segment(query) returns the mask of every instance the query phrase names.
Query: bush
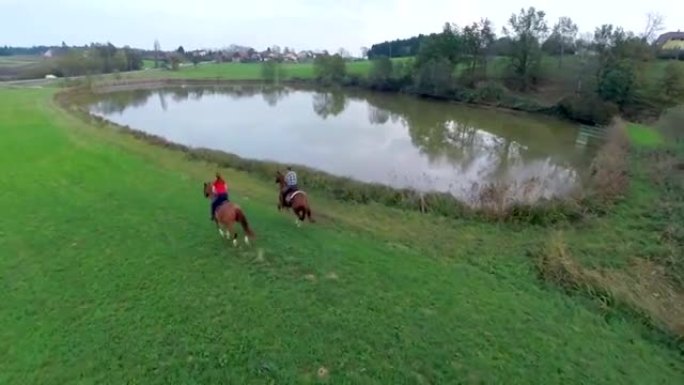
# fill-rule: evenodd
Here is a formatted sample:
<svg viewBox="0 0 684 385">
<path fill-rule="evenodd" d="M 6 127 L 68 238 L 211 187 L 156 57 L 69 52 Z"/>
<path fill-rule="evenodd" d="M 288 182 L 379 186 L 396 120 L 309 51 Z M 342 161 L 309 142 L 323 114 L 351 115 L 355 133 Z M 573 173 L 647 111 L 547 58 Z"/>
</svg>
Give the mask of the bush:
<svg viewBox="0 0 684 385">
<path fill-rule="evenodd" d="M 656 125 L 656 126 L 667 138 L 676 142 L 684 141 L 684 105 L 667 109 L 661 116 Z"/>
<path fill-rule="evenodd" d="M 421 64 L 417 68 L 414 77 L 414 81 L 415 91 L 421 95 L 437 97 L 443 97 L 448 95 L 452 88 L 453 65 L 449 60 L 441 58 L 431 60 Z"/>
<path fill-rule="evenodd" d="M 355 87 L 359 86 L 364 85 L 364 80 L 360 75 L 356 74 L 346 74 L 342 79 L 341 81 L 341 85 L 351 87 Z"/>
<path fill-rule="evenodd" d="M 506 88 L 501 84 L 497 82 L 490 81 L 477 88 L 474 94 L 475 101 L 480 102 L 498 102 L 502 100 L 506 96 L 508 92 Z"/>
<path fill-rule="evenodd" d="M 630 61 L 624 60 L 606 66 L 601 72 L 599 77 L 598 92 L 599 96 L 604 100 L 612 102 L 622 106 L 632 102 L 635 96 L 637 88 L 637 80 L 636 71 L 633 64 Z"/>
<path fill-rule="evenodd" d="M 596 94 L 590 93 L 575 95 L 568 96 L 562 99 L 556 107 L 560 115 L 569 119 L 588 124 L 593 124 L 602 125 L 610 123 L 611 119 L 619 113 L 618 107 L 614 104 L 600 99 Z"/>
<path fill-rule="evenodd" d="M 314 71 L 317 79 L 330 82 L 341 82 L 347 73 L 346 70 L 346 63 L 343 57 L 337 55 L 319 55 L 314 60 Z"/>
<path fill-rule="evenodd" d="M 371 86 L 375 86 L 381 88 L 389 82 L 392 77 L 393 73 L 393 65 L 391 60 L 387 57 L 382 56 L 378 58 L 371 61 L 371 68 L 369 72 L 368 78 Z"/>
<path fill-rule="evenodd" d="M 664 94 L 669 98 L 676 101 L 684 97 L 684 70 L 680 64 L 676 62 L 671 62 L 665 67 L 665 72 L 661 81 L 661 88 Z"/>
</svg>

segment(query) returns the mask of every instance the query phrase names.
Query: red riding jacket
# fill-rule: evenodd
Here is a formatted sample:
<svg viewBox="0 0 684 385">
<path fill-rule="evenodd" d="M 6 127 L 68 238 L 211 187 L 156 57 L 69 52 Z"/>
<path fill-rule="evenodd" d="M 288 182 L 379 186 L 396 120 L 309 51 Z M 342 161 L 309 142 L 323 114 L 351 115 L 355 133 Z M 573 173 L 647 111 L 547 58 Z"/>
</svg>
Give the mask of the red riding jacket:
<svg viewBox="0 0 684 385">
<path fill-rule="evenodd" d="M 213 184 L 212 186 L 215 194 L 227 194 L 228 188 L 227 189 L 227 184 L 224 180 L 220 179 L 217 179 Z"/>
</svg>

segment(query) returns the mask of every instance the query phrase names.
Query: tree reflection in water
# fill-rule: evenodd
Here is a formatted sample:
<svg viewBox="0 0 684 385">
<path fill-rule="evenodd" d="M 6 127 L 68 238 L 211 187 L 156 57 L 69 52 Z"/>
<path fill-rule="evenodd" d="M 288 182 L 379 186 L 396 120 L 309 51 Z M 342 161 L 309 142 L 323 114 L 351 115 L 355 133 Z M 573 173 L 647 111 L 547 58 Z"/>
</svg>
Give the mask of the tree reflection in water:
<svg viewBox="0 0 684 385">
<path fill-rule="evenodd" d="M 329 116 L 336 116 L 342 113 L 347 105 L 347 99 L 344 93 L 338 91 L 326 92 L 316 92 L 313 96 L 313 108 L 317 115 L 326 120 Z"/>
<path fill-rule="evenodd" d="M 228 86 L 203 87 L 193 86 L 119 92 L 96 96 L 91 111 L 104 115 L 121 114 L 126 108 L 143 106 L 157 97 L 162 108 L 189 100 L 198 101 L 207 96 L 224 95 L 242 103 L 255 98 L 264 104 L 248 103 L 250 109 L 238 111 L 242 118 L 249 119 L 249 114 L 261 114 L 257 121 L 264 122 L 263 105 L 273 108 L 274 114 L 290 114 L 288 121 L 272 128 L 295 130 L 289 137 L 307 140 L 311 145 L 311 154 L 326 154 L 332 163 L 345 164 L 342 168 L 331 167 L 344 175 L 362 174 L 366 178 L 400 187 L 407 186 L 423 191 L 433 190 L 448 191 L 461 198 L 476 195 L 493 184 L 505 185 L 511 200 L 531 200 L 566 193 L 581 180 L 574 163 L 575 152 L 586 151 L 585 140 L 577 146 L 578 134 L 575 129 L 558 129 L 558 122 L 536 121 L 533 117 L 481 109 L 467 108 L 454 104 L 427 101 L 400 95 L 334 90 L 304 90 L 268 85 L 241 84 Z M 250 139 L 250 146 L 259 148 L 259 154 L 268 152 L 273 139 L 263 141 Z M 329 122 L 313 121 L 301 114 L 301 108 L 312 108 L 316 115 Z M 193 134 L 178 128 L 179 137 L 189 141 Z M 139 123 L 149 121 L 146 111 L 141 111 Z M 293 93 L 297 96 L 285 106 L 281 102 Z M 324 124 L 331 130 L 306 130 Z M 326 159 L 318 158 L 318 163 L 312 165 L 327 163 Z M 261 123 L 258 130 L 269 132 Z M 206 131 L 205 137 L 213 137 L 211 131 Z M 236 137 L 232 135 L 230 143 L 236 143 Z M 341 158 L 356 154 L 351 160 Z M 206 124 L 213 124 L 210 116 Z"/>
<path fill-rule="evenodd" d="M 505 185 L 507 200 L 532 202 L 542 198 L 550 198 L 556 194 L 569 194 L 581 181 L 580 175 L 569 163 L 555 161 L 553 152 L 543 148 L 534 148 L 517 141 L 515 136 L 510 133 L 500 136 L 477 127 L 486 125 L 476 120 L 461 116 L 459 121 L 432 114 L 428 111 L 405 108 L 400 112 L 392 111 L 380 107 L 370 98 L 365 98 L 368 105 L 368 119 L 371 124 L 385 124 L 392 115 L 398 116 L 401 123 L 407 128 L 413 144 L 433 163 L 447 162 L 454 168 L 454 179 L 472 179 L 471 183 L 450 183 L 449 189 L 458 195 L 469 196 L 472 201 L 478 200 L 481 193 L 493 184 Z M 435 184 L 425 172 L 421 178 L 421 185 Z M 383 98 L 379 98 L 375 101 L 382 105 Z M 526 141 L 533 144 L 534 140 Z"/>
</svg>

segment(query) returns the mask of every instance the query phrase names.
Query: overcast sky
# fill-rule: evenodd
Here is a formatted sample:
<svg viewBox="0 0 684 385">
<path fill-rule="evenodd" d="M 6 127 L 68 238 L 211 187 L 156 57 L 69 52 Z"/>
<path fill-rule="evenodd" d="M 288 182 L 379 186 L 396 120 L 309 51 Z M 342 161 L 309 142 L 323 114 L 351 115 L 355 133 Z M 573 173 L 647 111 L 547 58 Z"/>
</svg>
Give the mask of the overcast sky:
<svg viewBox="0 0 684 385">
<path fill-rule="evenodd" d="M 70 45 L 109 41 L 116 45 L 127 45 L 151 49 L 156 37 L 164 49 L 174 49 L 180 45 L 187 49 L 225 47 L 233 43 L 261 49 L 274 44 L 302 49 L 326 49 L 334 51 L 342 47 L 357 55 L 361 47 L 382 41 L 439 31 L 446 20 L 463 26 L 485 16 L 494 22 L 497 35 L 510 15 L 523 7 L 534 6 L 545 11 L 551 25 L 559 16 L 569 16 L 579 25 L 581 33 L 591 31 L 599 24 L 611 23 L 636 32 L 643 31 L 647 12 L 658 12 L 665 16 L 665 24 L 668 30 L 684 29 L 684 0 L 571 0 L 565 1 L 473 0 L 469 1 L 443 0 L 115 0 L 0 0 L 0 45 L 20 45 L 59 44 L 63 41 Z"/>
</svg>

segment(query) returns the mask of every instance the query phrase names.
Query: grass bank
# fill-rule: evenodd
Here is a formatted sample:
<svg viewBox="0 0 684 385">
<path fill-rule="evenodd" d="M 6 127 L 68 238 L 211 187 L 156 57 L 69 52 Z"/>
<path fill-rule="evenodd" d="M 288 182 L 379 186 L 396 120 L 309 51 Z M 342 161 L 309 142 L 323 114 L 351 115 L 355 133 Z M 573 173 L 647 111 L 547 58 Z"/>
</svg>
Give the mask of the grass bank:
<svg viewBox="0 0 684 385">
<path fill-rule="evenodd" d="M 680 345 L 684 339 L 684 225 L 684 205 L 681 200 L 684 195 L 684 142 L 674 136 L 666 135 L 673 121 L 667 122 L 669 111 L 656 125 L 667 124 L 661 129 L 643 125 L 629 124 L 627 129 L 632 145 L 628 157 L 629 186 L 623 200 L 612 207 L 606 219 L 595 222 L 595 231 L 589 232 L 576 228 L 565 228 L 550 236 L 547 242 L 536 255 L 536 264 L 542 278 L 574 293 L 578 292 L 598 300 L 608 313 L 614 312 L 616 305 L 639 315 L 645 322 L 670 334 Z M 675 124 L 681 128 L 680 119 Z"/>
<path fill-rule="evenodd" d="M 387 208 L 376 204 L 360 205 L 311 196 L 320 224 L 297 229 L 291 216 L 276 212 L 274 185 L 241 171 L 222 169 L 230 182 L 233 199 L 243 206 L 259 238 L 253 249 L 233 250 L 221 241 L 207 218 L 208 204 L 200 195 L 200 182 L 212 176 L 216 166 L 82 121 L 55 106 L 53 89 L 0 89 L 0 184 L 9 188 L 0 189 L 0 269 L 3 287 L 0 293 L 0 383 L 286 383 L 576 383 L 611 384 L 678 383 L 684 380 L 680 348 L 664 342 L 660 335 L 627 313 L 615 312 L 608 318 L 583 297 L 569 297 L 560 291 L 540 284 L 531 253 L 551 235 L 544 227 L 491 224 L 469 219 L 451 220 Z M 613 223 L 604 218 L 575 231 L 583 243 L 622 255 L 641 249 L 638 244 L 592 237 Z"/>
</svg>

